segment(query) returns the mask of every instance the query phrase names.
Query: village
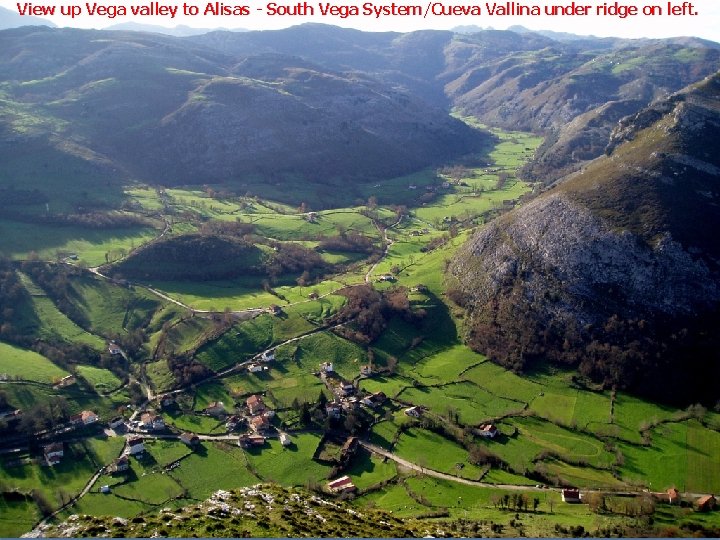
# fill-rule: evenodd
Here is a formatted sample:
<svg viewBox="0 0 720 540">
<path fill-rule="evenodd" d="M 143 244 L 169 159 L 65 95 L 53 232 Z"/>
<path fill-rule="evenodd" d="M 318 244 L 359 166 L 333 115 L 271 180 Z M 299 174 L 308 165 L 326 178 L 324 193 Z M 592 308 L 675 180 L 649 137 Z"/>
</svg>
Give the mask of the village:
<svg viewBox="0 0 720 540">
<path fill-rule="evenodd" d="M 142 408 L 105 420 L 89 409 L 70 416 L 67 424 L 57 427 L 53 432 L 40 434 L 44 442 L 37 462 L 48 467 L 58 466 L 65 458 L 65 442 L 96 435 L 99 429 L 107 437 L 123 437 L 125 441 L 120 455 L 100 471 L 92 489 L 100 493 L 110 494 L 113 487 L 100 479 L 102 474 L 120 478 L 132 470 L 134 459 L 142 463 L 146 456 L 146 442 L 156 440 L 177 440 L 192 450 L 199 448 L 202 441 L 218 441 L 231 442 L 244 450 L 261 451 L 269 439 L 277 439 L 283 448 L 293 447 L 293 430 L 284 429 L 277 420 L 275 411 L 265 401 L 262 394 L 253 394 L 234 404 L 213 401 L 196 413 L 224 423 L 225 433 L 212 435 L 181 431 L 166 423 L 163 413 L 177 408 L 177 392 L 155 397 Z M 323 488 L 324 493 L 334 495 L 352 495 L 358 490 L 350 475 L 343 473 L 361 446 L 371 451 L 381 451 L 341 426 L 348 416 L 365 412 L 370 419 L 383 405 L 396 406 L 382 391 L 369 393 L 358 390 L 360 380 L 374 376 L 373 365 L 363 364 L 355 380 L 344 380 L 334 369 L 332 362 L 321 362 L 315 375 L 321 380 L 333 398 L 322 403 L 322 410 L 329 424 L 337 427 L 326 432 L 325 439 L 316 452 L 315 459 L 334 465 L 332 472 Z M 583 491 L 574 487 L 562 487 L 558 490 L 562 502 L 569 504 L 591 504 L 599 492 L 595 490 Z M 237 365 L 247 373 L 259 373 L 269 369 L 268 365 L 275 361 L 274 350 L 267 350 Z M 672 505 L 690 503 L 674 486 L 663 492 L 646 492 L 653 500 Z M 717 498 L 711 494 L 697 497 L 690 502 L 696 511 L 703 512 L 714 510 L 717 505 Z M 472 428 L 473 434 L 490 441 L 499 436 L 500 432 L 494 423 L 485 423 Z M 409 419 L 420 420 L 429 412 L 422 406 L 404 407 L 399 403 L 402 414 Z M 55 382 L 56 389 L 71 386 L 75 383 L 74 376 L 68 375 Z M 108 343 L 108 350 L 114 355 L 123 353 L 115 343 Z M 23 416 L 21 410 L 3 413 L 6 418 Z M 330 459 L 325 454 L 332 445 L 338 450 Z M 180 466 L 180 461 L 165 466 L 168 471 Z M 538 484 L 535 489 L 547 489 L 546 485 Z M 419 467 L 421 471 L 431 474 L 435 472 Z M 391 455 L 381 452 L 384 459 L 389 459 Z"/>
</svg>

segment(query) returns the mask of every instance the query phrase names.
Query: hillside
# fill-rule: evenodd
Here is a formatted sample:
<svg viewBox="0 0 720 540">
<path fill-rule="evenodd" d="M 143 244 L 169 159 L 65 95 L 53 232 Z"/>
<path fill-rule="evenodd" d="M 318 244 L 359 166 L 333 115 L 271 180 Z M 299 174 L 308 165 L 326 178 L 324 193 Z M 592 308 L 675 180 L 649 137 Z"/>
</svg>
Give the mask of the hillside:
<svg viewBox="0 0 720 540">
<path fill-rule="evenodd" d="M 249 58 L 225 54 L 176 38 L 155 34 L 30 27 L 0 32 L 0 66 L 5 78 L 0 105 L 0 130 L 4 133 L 0 159 L 9 164 L 0 183 L 18 182 L 42 189 L 42 167 L 33 156 L 40 152 L 57 165 L 53 168 L 74 176 L 73 184 L 88 192 L 99 174 L 111 184 L 139 180 L 156 185 L 223 183 L 235 189 L 255 175 L 272 184 L 304 183 L 317 186 L 341 182 L 368 182 L 409 173 L 428 166 L 441 165 L 453 157 L 482 148 L 488 137 L 407 93 L 392 89 L 366 76 L 336 72 L 293 57 Z"/>
<path fill-rule="evenodd" d="M 717 210 L 719 163 L 715 142 L 720 140 L 720 76 L 716 75 L 622 121 L 614 132 L 608 156 L 597 159 L 578 174 L 525 207 L 508 214 L 474 236 L 453 261 L 451 271 L 457 289 L 452 293 L 470 312 L 468 340 L 475 349 L 487 352 L 497 361 L 518 370 L 529 370 L 544 358 L 578 367 L 581 373 L 610 385 L 633 388 L 668 401 L 717 398 L 713 380 L 720 370 L 715 333 L 711 332 L 720 308 L 719 246 L 712 233 L 720 224 Z"/>
<path fill-rule="evenodd" d="M 472 32 L 420 31 L 403 34 L 387 32 L 370 34 L 318 24 L 306 24 L 284 30 L 236 33 L 217 31 L 188 39 L 227 54 L 244 55 L 256 51 L 267 53 L 297 55 L 330 69 L 362 71 L 391 86 L 400 88 L 442 107 L 452 107 L 462 114 L 474 116 L 487 125 L 544 133 L 548 140 L 538 151 L 537 159 L 526 168 L 526 174 L 547 184 L 577 169 L 585 162 L 602 154 L 609 134 L 618 120 L 720 69 L 720 49 L 717 44 L 694 38 L 680 38 L 660 40 L 630 40 L 573 36 L 569 34 L 531 32 L 519 26 L 509 31 L 476 29 Z"/>
</svg>

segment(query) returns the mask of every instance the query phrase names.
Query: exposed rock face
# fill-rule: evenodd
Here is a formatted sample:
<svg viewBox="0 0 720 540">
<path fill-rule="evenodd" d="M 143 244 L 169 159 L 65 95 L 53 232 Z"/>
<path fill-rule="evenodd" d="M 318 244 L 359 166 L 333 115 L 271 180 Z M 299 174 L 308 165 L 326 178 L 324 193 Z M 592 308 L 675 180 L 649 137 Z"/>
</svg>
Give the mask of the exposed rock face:
<svg viewBox="0 0 720 540">
<path fill-rule="evenodd" d="M 468 292 L 470 303 L 481 306 L 501 295 L 508 282 L 522 281 L 524 299 L 545 315 L 575 321 L 580 325 L 597 324 L 613 313 L 642 317 L 650 313 L 661 313 L 671 316 L 690 315 L 708 308 L 720 300 L 720 289 L 707 266 L 702 260 L 695 259 L 667 234 L 651 246 L 632 233 L 615 229 L 607 222 L 571 200 L 565 194 L 559 193 L 536 200 L 514 216 L 494 222 L 465 245 L 452 266 L 452 272 L 462 288 Z"/>
<path fill-rule="evenodd" d="M 713 350 L 712 327 L 720 312 L 720 246 L 713 232 L 719 224 L 720 178 L 720 74 L 621 121 L 611 136 L 607 157 L 599 158 L 584 170 L 531 203 L 495 221 L 474 236 L 459 252 L 451 265 L 452 296 L 469 309 L 469 338 L 471 345 L 504 364 L 518 369 L 545 359 L 578 365 L 583 373 L 613 384 L 638 387 L 650 393 L 658 391 L 660 376 L 687 370 L 683 376 L 699 384 L 695 393 L 706 398 L 715 391 L 694 380 L 720 370 L 720 359 Z"/>
</svg>

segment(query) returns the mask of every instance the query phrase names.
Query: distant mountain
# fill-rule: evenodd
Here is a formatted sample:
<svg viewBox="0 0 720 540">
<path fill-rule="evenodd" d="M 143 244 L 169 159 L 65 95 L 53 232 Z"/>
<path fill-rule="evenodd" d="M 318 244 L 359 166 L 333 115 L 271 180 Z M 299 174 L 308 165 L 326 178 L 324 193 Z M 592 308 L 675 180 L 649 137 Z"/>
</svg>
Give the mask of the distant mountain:
<svg viewBox="0 0 720 540">
<path fill-rule="evenodd" d="M 179 37 L 185 37 L 203 34 L 214 31 L 230 31 L 225 28 L 199 28 L 182 25 L 177 25 L 174 27 L 166 27 L 159 25 L 154 25 L 131 22 L 124 22 L 105 27 L 104 30 L 119 31 L 137 31 L 164 34 Z M 246 29 L 238 28 L 231 30 L 236 32 L 247 31 Z"/>
<path fill-rule="evenodd" d="M 660 40 L 634 40 L 531 31 L 523 27 L 513 27 L 516 31 L 483 30 L 478 27 L 460 27 L 457 33 L 445 31 L 426 31 L 407 33 L 367 33 L 318 24 L 306 24 L 284 30 L 240 33 L 214 32 L 188 39 L 231 55 L 245 55 L 259 52 L 295 55 L 333 70 L 364 72 L 385 83 L 445 108 L 476 116 L 485 123 L 510 129 L 521 129 L 543 133 L 550 139 L 538 153 L 538 159 L 527 168 L 528 175 L 549 184 L 601 154 L 606 140 L 620 114 L 632 114 L 652 102 L 720 69 L 720 45 L 705 40 L 685 37 Z"/>
<path fill-rule="evenodd" d="M 531 203 L 498 219 L 473 237 L 455 258 L 450 268 L 455 284 L 451 295 L 468 308 L 470 315 L 468 340 L 472 346 L 505 365 L 522 371 L 547 359 L 578 367 L 581 374 L 603 381 L 609 386 L 632 387 L 664 401 L 686 402 L 717 398 L 716 379 L 720 374 L 719 335 L 716 330 L 720 317 L 720 246 L 716 234 L 720 224 L 720 73 L 622 120 L 612 134 L 607 154 Z"/>
<path fill-rule="evenodd" d="M 13 28 L 24 26 L 43 25 L 51 27 L 57 26 L 49 20 L 33 16 L 21 16 L 15 11 L 0 7 L 0 30 L 4 29 Z"/>
<path fill-rule="evenodd" d="M 24 175 L 36 165 L 20 162 L 19 149 L 34 145 L 42 152 L 64 156 L 64 169 L 81 167 L 89 177 L 102 169 L 105 179 L 136 180 L 163 185 L 216 182 L 236 185 L 253 176 L 274 184 L 297 181 L 318 185 L 341 182 L 350 198 L 352 182 L 369 182 L 443 164 L 453 157 L 479 149 L 488 137 L 412 95 L 392 88 L 365 75 L 336 72 L 296 57 L 280 55 L 252 56 L 230 55 L 185 40 L 157 34 L 37 28 L 0 31 L 0 69 L 7 81 L 0 109 L 0 129 L 6 133 L 0 146 L 0 160 L 12 160 Z M 25 159 L 35 162 L 32 152 Z"/>
</svg>

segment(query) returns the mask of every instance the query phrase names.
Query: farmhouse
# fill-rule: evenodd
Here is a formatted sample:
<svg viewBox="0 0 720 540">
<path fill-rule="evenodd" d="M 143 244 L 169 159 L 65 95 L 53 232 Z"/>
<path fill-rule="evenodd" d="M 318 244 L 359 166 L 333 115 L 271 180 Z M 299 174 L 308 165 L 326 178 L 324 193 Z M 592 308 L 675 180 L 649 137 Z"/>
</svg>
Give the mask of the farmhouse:
<svg viewBox="0 0 720 540">
<path fill-rule="evenodd" d="M 364 365 L 362 365 L 360 369 L 360 374 L 363 376 L 369 376 L 372 374 L 373 370 L 372 371 L 372 366 L 368 364 Z"/>
<path fill-rule="evenodd" d="M 219 416 L 226 413 L 225 408 L 223 402 L 219 401 L 215 401 L 210 403 L 204 410 L 205 413 L 212 416 Z"/>
<path fill-rule="evenodd" d="M 327 486 L 328 490 L 333 493 L 352 492 L 356 490 L 356 486 L 352 482 L 348 475 L 339 478 L 335 480 L 328 482 Z"/>
<path fill-rule="evenodd" d="M 238 446 L 243 448 L 263 446 L 265 443 L 265 437 L 258 435 L 250 435 L 246 434 L 239 437 L 238 442 Z"/>
<path fill-rule="evenodd" d="M 579 489 L 571 488 L 567 489 L 563 489 L 561 493 L 562 501 L 568 503 L 581 503 L 581 495 Z"/>
<path fill-rule="evenodd" d="M 164 419 L 160 416 L 153 413 L 147 412 L 141 415 L 141 424 L 143 428 L 150 430 L 161 430 L 165 429 Z"/>
<path fill-rule="evenodd" d="M 228 431 L 232 431 L 236 429 L 242 420 L 240 416 L 235 415 L 231 415 L 227 420 L 225 426 Z"/>
<path fill-rule="evenodd" d="M 253 373 L 255 373 L 262 372 L 265 368 L 259 364 L 255 363 L 252 363 L 248 365 L 248 372 Z"/>
<path fill-rule="evenodd" d="M 494 438 L 498 432 L 497 427 L 493 424 L 484 424 L 474 431 L 481 436 L 487 438 Z"/>
<path fill-rule="evenodd" d="M 61 461 L 64 455 L 64 448 L 63 443 L 59 442 L 57 443 L 53 443 L 44 447 L 43 450 L 45 461 L 48 466 L 53 466 Z"/>
<path fill-rule="evenodd" d="M 269 420 L 263 416 L 257 416 L 252 418 L 250 422 L 250 426 L 252 430 L 259 434 L 260 433 L 266 431 L 270 426 Z"/>
<path fill-rule="evenodd" d="M 74 415 L 70 417 L 70 423 L 77 425 L 89 425 L 98 422 L 98 417 L 93 411 L 85 410 L 78 414 Z"/>
<path fill-rule="evenodd" d="M 179 436 L 180 441 L 189 446 L 194 446 L 200 443 L 200 439 L 196 434 L 189 432 L 184 432 Z"/>
<path fill-rule="evenodd" d="M 680 495 L 679 491 L 675 488 L 671 488 L 667 490 L 668 501 L 670 505 L 671 504 L 679 503 L 680 499 Z"/>
<path fill-rule="evenodd" d="M 120 416 L 119 416 L 112 418 L 108 423 L 109 429 L 116 429 L 124 425 L 124 421 L 125 421 L 124 417 Z"/>
<path fill-rule="evenodd" d="M 275 355 L 274 351 L 264 351 L 259 359 L 263 362 L 269 362 L 275 360 Z"/>
<path fill-rule="evenodd" d="M 122 351 L 118 345 L 111 341 L 108 345 L 108 350 L 111 355 L 118 355 L 122 353 Z"/>
<path fill-rule="evenodd" d="M 419 418 L 422 416 L 423 412 L 421 408 L 417 406 L 413 406 L 404 410 L 404 413 L 408 416 L 412 417 Z"/>
<path fill-rule="evenodd" d="M 326 413 L 329 418 L 339 419 L 341 417 L 342 409 L 340 405 L 334 403 L 326 404 Z"/>
<path fill-rule="evenodd" d="M 129 459 L 127 455 L 123 455 L 115 460 L 112 464 L 108 466 L 108 473 L 115 473 L 124 472 L 128 470 L 130 466 Z"/>
<path fill-rule="evenodd" d="M 265 405 L 263 400 L 261 396 L 257 395 L 253 395 L 246 399 L 246 404 L 251 415 L 259 414 L 265 410 Z"/>
<path fill-rule="evenodd" d="M 325 362 L 320 364 L 320 367 L 321 373 L 331 373 L 334 371 L 333 364 L 330 362 Z"/>
<path fill-rule="evenodd" d="M 708 495 L 703 497 L 702 497 L 695 502 L 697 509 L 702 512 L 714 510 L 717 504 L 717 501 L 714 495 Z"/>
<path fill-rule="evenodd" d="M 134 455 L 140 454 L 140 453 L 144 452 L 144 440 L 140 437 L 133 437 L 128 440 L 128 450 L 129 454 Z"/>
</svg>

